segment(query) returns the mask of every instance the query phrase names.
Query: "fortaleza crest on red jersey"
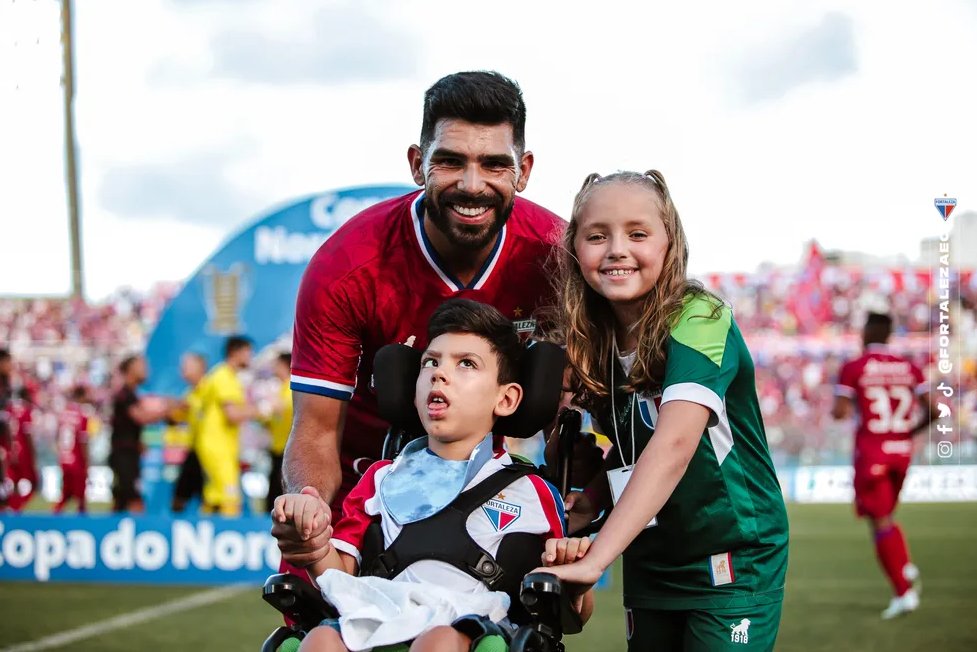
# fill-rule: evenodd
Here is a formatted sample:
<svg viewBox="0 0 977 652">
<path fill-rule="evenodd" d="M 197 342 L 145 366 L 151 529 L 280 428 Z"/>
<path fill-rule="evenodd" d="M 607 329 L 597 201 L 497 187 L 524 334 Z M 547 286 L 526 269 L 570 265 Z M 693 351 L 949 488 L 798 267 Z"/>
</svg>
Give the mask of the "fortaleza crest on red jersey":
<svg viewBox="0 0 977 652">
<path fill-rule="evenodd" d="M 521 506 L 505 502 L 495 499 L 491 499 L 482 506 L 483 511 L 491 522 L 496 531 L 503 531 L 515 521 L 518 519 L 521 513 Z"/>
<path fill-rule="evenodd" d="M 945 195 L 941 198 L 935 198 L 934 202 L 937 209 L 940 213 L 944 221 L 948 220 L 957 203 L 957 198 L 949 198 Z"/>
</svg>

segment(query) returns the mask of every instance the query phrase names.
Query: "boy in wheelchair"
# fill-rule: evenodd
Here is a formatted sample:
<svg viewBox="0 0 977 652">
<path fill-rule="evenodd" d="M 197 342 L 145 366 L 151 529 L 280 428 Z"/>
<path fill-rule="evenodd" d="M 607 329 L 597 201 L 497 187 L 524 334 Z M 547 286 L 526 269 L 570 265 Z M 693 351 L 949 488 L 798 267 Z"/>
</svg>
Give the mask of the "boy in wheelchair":
<svg viewBox="0 0 977 652">
<path fill-rule="evenodd" d="M 524 575 L 541 564 L 569 563 L 585 554 L 589 539 L 566 539 L 562 500 L 555 488 L 535 473 L 535 467 L 514 461 L 492 434 L 496 419 L 514 414 L 523 398 L 523 388 L 516 382 L 524 349 L 512 324 L 493 308 L 467 299 L 451 299 L 434 312 L 428 326 L 429 347 L 422 353 L 413 398 L 426 437 L 410 442 L 393 462 L 385 459 L 372 465 L 343 503 L 343 517 L 334 525 L 326 557 L 307 568 L 327 600 L 335 605 L 343 622 L 326 621 L 309 631 L 300 650 L 359 650 L 397 642 L 409 643 L 411 650 L 466 651 L 493 640 L 483 648 L 502 649 L 514 629 L 530 620 L 517 595 Z M 296 493 L 278 497 L 271 516 L 279 522 L 292 521 L 299 531 L 310 532 L 331 514 L 328 506 L 311 487 Z M 574 599 L 573 607 L 585 622 L 594 607 L 591 591 Z M 381 606 L 358 604 L 373 595 Z M 400 601 L 385 616 L 381 605 Z M 356 612 L 366 606 L 366 618 L 357 621 Z"/>
</svg>

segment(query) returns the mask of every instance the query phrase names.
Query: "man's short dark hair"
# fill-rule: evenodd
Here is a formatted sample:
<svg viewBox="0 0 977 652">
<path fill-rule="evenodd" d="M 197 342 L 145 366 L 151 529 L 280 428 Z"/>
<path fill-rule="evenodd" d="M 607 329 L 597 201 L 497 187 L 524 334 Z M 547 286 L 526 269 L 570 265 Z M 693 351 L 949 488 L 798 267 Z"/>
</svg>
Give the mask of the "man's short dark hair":
<svg viewBox="0 0 977 652">
<path fill-rule="evenodd" d="M 290 352 L 282 352 L 277 355 L 277 360 L 285 365 L 290 368 L 291 366 L 291 362 L 292 356 Z"/>
<path fill-rule="evenodd" d="M 11 354 L 7 348 L 0 348 L 0 361 L 11 359 Z"/>
<path fill-rule="evenodd" d="M 893 320 L 889 314 L 869 312 L 866 318 L 863 334 L 863 339 L 866 344 L 874 343 L 883 344 L 887 342 L 892 332 L 893 326 Z"/>
<path fill-rule="evenodd" d="M 249 337 L 241 335 L 234 335 L 226 338 L 224 345 L 224 357 L 225 359 L 243 348 L 253 348 L 253 342 Z"/>
<path fill-rule="evenodd" d="M 521 90 L 517 84 L 503 75 L 493 71 L 472 71 L 455 73 L 441 78 L 425 92 L 422 127 L 420 141 L 421 150 L 426 152 L 434 137 L 435 126 L 441 119 L 460 119 L 476 124 L 489 125 L 508 124 L 512 126 L 514 143 L 520 154 L 525 151 L 525 131 L 526 109 Z"/>
<path fill-rule="evenodd" d="M 486 340 L 497 357 L 499 369 L 498 382 L 502 384 L 518 381 L 519 366 L 523 351 L 523 347 L 513 324 L 494 307 L 468 299 L 455 298 L 448 300 L 436 309 L 430 319 L 428 327 L 428 337 L 430 341 L 443 334 L 467 333 L 478 336 Z"/>
</svg>

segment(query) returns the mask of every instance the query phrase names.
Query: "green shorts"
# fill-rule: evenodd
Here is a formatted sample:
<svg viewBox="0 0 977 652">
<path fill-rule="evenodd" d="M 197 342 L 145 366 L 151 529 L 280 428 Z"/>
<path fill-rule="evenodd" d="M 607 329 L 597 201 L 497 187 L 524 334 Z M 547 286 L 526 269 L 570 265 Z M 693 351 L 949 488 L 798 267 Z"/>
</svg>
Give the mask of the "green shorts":
<svg viewBox="0 0 977 652">
<path fill-rule="evenodd" d="M 680 611 L 640 609 L 626 609 L 626 628 L 629 652 L 764 652 L 773 650 L 778 633 L 782 606 L 781 602 L 737 608 Z"/>
</svg>

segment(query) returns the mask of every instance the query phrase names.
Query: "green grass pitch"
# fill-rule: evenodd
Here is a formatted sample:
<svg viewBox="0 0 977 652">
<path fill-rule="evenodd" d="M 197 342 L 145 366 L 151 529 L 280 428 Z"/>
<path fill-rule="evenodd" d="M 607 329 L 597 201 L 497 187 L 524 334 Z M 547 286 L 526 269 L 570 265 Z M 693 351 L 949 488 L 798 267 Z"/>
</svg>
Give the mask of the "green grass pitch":
<svg viewBox="0 0 977 652">
<path fill-rule="evenodd" d="M 865 524 L 856 520 L 847 505 L 790 505 L 791 555 L 786 599 L 777 650 L 785 652 L 855 651 L 955 652 L 977 650 L 977 626 L 973 617 L 977 602 L 977 503 L 962 504 L 912 504 L 901 507 L 898 516 L 908 536 L 912 554 L 923 575 L 922 605 L 917 612 L 889 623 L 879 620 L 879 613 L 888 603 L 889 591 L 874 558 Z M 202 587 L 163 587 L 9 583 L 0 585 L 0 649 L 105 619 L 201 592 Z M 103 651 L 154 650 L 257 650 L 263 638 L 279 623 L 275 613 L 261 601 L 257 587 L 196 610 L 180 612 L 76 642 L 58 649 Z M 626 649 L 620 600 L 620 567 L 616 567 L 612 588 L 598 594 L 597 613 L 581 635 L 567 638 L 567 650 L 587 652 L 617 651 Z"/>
</svg>

